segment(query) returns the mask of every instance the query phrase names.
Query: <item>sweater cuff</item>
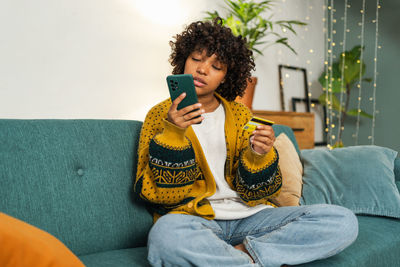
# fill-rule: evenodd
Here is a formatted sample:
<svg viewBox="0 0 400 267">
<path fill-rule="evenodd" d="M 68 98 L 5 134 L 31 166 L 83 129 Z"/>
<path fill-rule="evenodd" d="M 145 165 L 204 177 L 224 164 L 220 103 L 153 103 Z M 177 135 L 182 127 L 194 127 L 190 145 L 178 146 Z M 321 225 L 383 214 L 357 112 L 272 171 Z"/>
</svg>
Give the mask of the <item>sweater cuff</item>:
<svg viewBox="0 0 400 267">
<path fill-rule="evenodd" d="M 276 160 L 277 154 L 277 153 L 274 147 L 273 146 L 269 152 L 265 154 L 261 154 L 254 151 L 250 143 L 248 150 L 247 148 L 244 152 L 244 153 L 243 157 L 245 165 L 251 169 L 260 169 L 265 168 L 266 165 L 269 165 Z"/>
<path fill-rule="evenodd" d="M 163 121 L 164 127 L 164 129 L 162 133 L 156 136 L 157 141 L 158 141 L 164 144 L 168 144 L 169 146 L 176 147 L 186 146 L 190 144 L 187 138 L 185 138 L 185 135 L 187 128 L 183 128 L 179 127 L 165 119 Z"/>
</svg>

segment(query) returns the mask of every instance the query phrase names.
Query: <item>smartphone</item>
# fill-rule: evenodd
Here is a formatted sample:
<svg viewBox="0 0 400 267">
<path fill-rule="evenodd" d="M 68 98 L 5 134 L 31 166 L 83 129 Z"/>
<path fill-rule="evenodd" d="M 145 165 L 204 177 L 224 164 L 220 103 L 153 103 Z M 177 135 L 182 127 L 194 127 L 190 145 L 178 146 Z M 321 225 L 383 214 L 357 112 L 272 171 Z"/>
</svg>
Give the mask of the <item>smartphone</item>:
<svg viewBox="0 0 400 267">
<path fill-rule="evenodd" d="M 185 98 L 179 103 L 177 109 L 179 110 L 185 107 L 198 103 L 198 100 L 193 80 L 193 76 L 190 74 L 180 74 L 176 75 L 171 75 L 167 76 L 167 82 L 172 102 L 180 95 L 185 92 L 186 94 Z M 194 110 L 190 112 L 193 112 L 199 110 L 198 108 Z M 194 118 L 200 117 L 199 115 Z M 200 122 L 196 124 L 200 124 Z"/>
<path fill-rule="evenodd" d="M 171 75 L 167 76 L 167 82 L 172 102 L 180 95 L 185 92 L 186 94 L 185 98 L 179 103 L 177 109 L 179 110 L 185 107 L 198 103 L 198 100 L 193 80 L 193 76 L 190 74 L 180 74 L 176 75 Z"/>
</svg>

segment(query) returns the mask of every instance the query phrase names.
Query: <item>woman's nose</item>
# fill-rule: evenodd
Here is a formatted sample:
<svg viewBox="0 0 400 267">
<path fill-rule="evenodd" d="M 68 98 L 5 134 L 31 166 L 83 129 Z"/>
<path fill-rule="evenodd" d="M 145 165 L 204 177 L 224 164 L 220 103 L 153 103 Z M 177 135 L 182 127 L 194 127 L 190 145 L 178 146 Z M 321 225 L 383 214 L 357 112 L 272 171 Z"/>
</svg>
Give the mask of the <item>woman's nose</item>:
<svg viewBox="0 0 400 267">
<path fill-rule="evenodd" d="M 197 68 L 197 72 L 200 74 L 206 75 L 208 71 L 208 67 L 206 63 L 202 63 L 198 65 Z"/>
</svg>

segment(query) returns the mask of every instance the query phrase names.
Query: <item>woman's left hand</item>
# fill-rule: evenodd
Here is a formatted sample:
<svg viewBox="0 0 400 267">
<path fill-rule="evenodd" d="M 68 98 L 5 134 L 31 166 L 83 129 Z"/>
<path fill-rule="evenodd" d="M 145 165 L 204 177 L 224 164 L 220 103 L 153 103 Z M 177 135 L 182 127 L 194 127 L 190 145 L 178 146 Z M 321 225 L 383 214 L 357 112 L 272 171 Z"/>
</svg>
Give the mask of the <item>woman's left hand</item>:
<svg viewBox="0 0 400 267">
<path fill-rule="evenodd" d="M 250 138 L 250 142 L 254 151 L 260 154 L 265 154 L 269 152 L 273 146 L 273 145 L 275 141 L 275 134 L 273 129 L 272 126 L 264 125 L 259 125 L 253 133 L 253 134 Z"/>
</svg>

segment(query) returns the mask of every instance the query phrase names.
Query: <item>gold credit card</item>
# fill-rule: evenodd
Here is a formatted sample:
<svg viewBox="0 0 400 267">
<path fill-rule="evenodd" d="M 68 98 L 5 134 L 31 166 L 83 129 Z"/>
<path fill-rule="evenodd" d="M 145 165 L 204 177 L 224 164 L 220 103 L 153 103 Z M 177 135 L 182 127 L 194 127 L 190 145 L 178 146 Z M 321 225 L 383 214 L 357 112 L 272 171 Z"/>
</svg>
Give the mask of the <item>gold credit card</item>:
<svg viewBox="0 0 400 267">
<path fill-rule="evenodd" d="M 263 118 L 256 117 L 252 117 L 250 121 L 243 127 L 244 130 L 252 132 L 255 130 L 258 125 L 270 125 L 270 126 L 274 124 L 274 122 Z"/>
</svg>

